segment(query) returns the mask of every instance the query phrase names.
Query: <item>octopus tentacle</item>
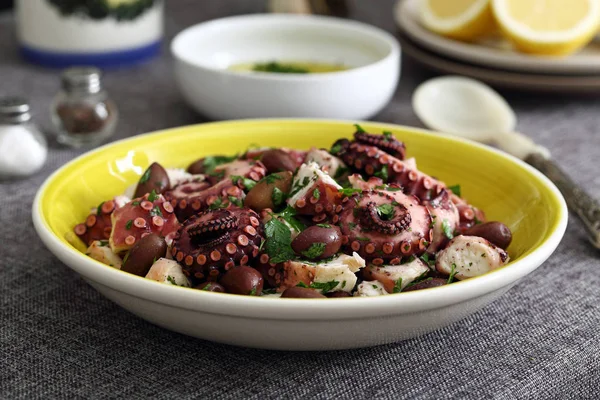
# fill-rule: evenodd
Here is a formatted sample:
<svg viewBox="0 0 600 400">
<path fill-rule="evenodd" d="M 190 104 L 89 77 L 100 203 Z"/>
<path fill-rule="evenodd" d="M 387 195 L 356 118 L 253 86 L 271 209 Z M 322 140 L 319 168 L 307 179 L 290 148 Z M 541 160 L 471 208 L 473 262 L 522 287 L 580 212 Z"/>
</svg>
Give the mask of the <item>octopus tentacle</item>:
<svg viewBox="0 0 600 400">
<path fill-rule="evenodd" d="M 369 190 L 343 199 L 344 206 L 340 216 L 340 225 L 343 236 L 343 247 L 347 253 L 357 252 L 360 256 L 377 265 L 385 263 L 398 264 L 405 257 L 423 254 L 432 239 L 431 216 L 427 208 L 414 196 L 404 194 L 400 191 L 378 190 Z"/>
<path fill-rule="evenodd" d="M 354 134 L 355 141 L 368 145 L 375 146 L 389 154 L 401 160 L 404 160 L 406 151 L 405 144 L 399 141 L 390 133 L 382 135 L 377 135 L 359 131 Z"/>
<path fill-rule="evenodd" d="M 411 220 L 411 216 L 406 207 L 398 203 L 393 206 L 390 218 L 384 217 L 375 202 L 368 202 L 362 212 L 362 216 L 361 221 L 364 226 L 385 234 L 391 235 L 396 234 L 406 229 L 410 224 Z"/>
<path fill-rule="evenodd" d="M 249 209 L 232 208 L 228 209 L 211 210 L 192 216 L 185 221 L 175 236 L 172 246 L 172 250 L 175 260 L 181 264 L 185 274 L 203 280 L 216 280 L 223 273 L 236 265 L 248 265 L 258 256 L 260 244 L 264 237 L 258 214 Z"/>
</svg>

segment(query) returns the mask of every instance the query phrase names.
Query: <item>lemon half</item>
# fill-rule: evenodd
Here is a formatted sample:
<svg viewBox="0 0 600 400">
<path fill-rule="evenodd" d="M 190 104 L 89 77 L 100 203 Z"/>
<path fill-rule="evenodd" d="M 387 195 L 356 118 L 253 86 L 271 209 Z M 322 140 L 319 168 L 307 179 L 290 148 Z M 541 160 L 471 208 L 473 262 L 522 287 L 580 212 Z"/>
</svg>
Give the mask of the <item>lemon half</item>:
<svg viewBox="0 0 600 400">
<path fill-rule="evenodd" d="M 492 0 L 492 8 L 499 25 L 505 36 L 522 52 L 545 55 L 564 56 L 572 53 L 589 43 L 597 32 L 600 21 L 600 0 Z"/>
<path fill-rule="evenodd" d="M 428 29 L 441 35 L 451 38 L 467 41 L 471 41 L 486 35 L 494 31 L 496 27 L 491 8 L 490 0 L 421 0 L 420 15 L 421 23 Z"/>
</svg>

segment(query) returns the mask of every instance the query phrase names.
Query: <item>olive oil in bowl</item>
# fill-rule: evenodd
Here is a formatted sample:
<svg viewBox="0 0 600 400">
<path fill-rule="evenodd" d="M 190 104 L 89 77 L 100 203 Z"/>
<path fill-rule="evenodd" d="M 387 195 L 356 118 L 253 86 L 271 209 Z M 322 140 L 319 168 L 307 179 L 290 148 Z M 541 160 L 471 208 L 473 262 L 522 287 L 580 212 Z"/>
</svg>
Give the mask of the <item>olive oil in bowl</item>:
<svg viewBox="0 0 600 400">
<path fill-rule="evenodd" d="M 271 61 L 273 62 L 257 63 L 247 63 L 233 64 L 228 70 L 242 72 L 258 72 L 281 73 L 305 74 L 308 73 L 324 73 L 344 71 L 349 69 L 349 67 L 339 64 L 320 63 L 310 62 L 281 62 Z"/>
</svg>

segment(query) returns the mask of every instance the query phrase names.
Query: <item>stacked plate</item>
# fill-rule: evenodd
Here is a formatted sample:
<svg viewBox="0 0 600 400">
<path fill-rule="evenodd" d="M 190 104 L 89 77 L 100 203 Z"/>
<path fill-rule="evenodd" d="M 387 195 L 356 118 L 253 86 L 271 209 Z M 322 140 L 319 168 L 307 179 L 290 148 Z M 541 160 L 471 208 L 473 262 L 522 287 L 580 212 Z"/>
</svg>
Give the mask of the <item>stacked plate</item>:
<svg viewBox="0 0 600 400">
<path fill-rule="evenodd" d="M 399 36 L 403 52 L 430 68 L 444 74 L 457 74 L 471 77 L 497 87 L 544 92 L 587 94 L 600 93 L 600 41 L 595 40 L 578 53 L 564 58 L 541 57 L 519 53 L 513 50 L 508 42 L 502 38 L 490 38 L 474 43 L 467 43 L 445 38 L 424 28 L 419 22 L 418 11 L 420 0 L 399 0 L 395 6 L 394 16 L 399 29 Z"/>
</svg>

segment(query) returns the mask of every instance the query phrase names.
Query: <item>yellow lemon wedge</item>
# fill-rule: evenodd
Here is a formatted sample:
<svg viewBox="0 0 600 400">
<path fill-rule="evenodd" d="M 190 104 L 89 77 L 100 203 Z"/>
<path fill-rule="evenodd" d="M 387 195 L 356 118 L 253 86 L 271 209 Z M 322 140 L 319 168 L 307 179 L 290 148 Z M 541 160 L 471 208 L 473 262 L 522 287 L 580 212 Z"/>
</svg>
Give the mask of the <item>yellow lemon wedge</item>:
<svg viewBox="0 0 600 400">
<path fill-rule="evenodd" d="M 491 8 L 491 0 L 421 0 L 420 15 L 421 24 L 431 31 L 447 37 L 465 41 L 472 41 L 495 31 L 496 26 Z"/>
<path fill-rule="evenodd" d="M 513 43 L 517 50 L 527 53 L 554 56 L 563 56 L 571 54 L 589 43 L 597 32 L 600 21 L 600 0 L 492 0 L 492 9 L 500 28 L 506 37 Z"/>
</svg>

